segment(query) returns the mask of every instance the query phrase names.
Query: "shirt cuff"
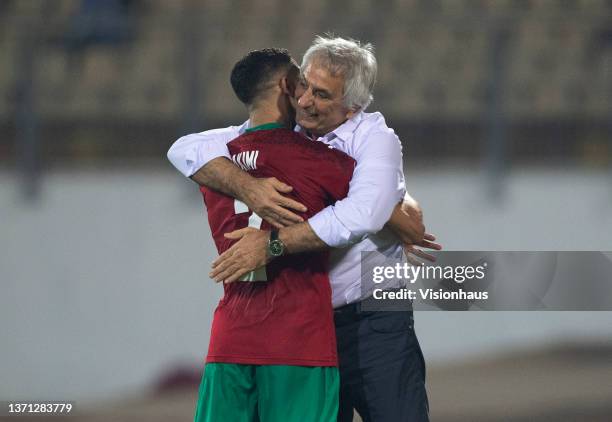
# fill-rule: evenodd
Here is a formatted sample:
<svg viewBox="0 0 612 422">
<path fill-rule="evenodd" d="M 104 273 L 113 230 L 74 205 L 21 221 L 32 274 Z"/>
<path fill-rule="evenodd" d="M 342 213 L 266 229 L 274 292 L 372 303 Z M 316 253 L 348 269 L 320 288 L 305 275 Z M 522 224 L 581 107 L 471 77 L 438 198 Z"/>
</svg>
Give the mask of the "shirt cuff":
<svg viewBox="0 0 612 422">
<path fill-rule="evenodd" d="M 331 206 L 329 206 L 309 219 L 308 222 L 312 229 L 318 237 L 330 247 L 340 247 L 348 245 L 352 240 L 352 234 L 337 218 Z"/>
</svg>

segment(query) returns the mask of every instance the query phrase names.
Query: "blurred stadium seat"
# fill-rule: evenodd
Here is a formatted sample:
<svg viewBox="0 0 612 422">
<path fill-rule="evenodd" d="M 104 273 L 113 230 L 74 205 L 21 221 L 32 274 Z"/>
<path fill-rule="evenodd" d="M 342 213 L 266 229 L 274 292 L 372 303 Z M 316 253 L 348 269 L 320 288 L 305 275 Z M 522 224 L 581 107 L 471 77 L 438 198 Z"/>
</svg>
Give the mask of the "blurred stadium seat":
<svg viewBox="0 0 612 422">
<path fill-rule="evenodd" d="M 129 37 L 116 42 L 86 44 L 75 53 L 62 40 L 77 16 L 81 2 L 73 0 L 49 1 L 8 1 L 2 6 L 0 48 L 0 121 L 9 122 L 15 107 L 15 89 L 24 64 L 14 56 L 21 49 L 27 31 L 35 30 L 35 108 L 42 122 L 119 119 L 128 123 L 152 120 L 167 126 L 167 132 L 179 132 L 186 113 L 206 127 L 242 120 L 243 108 L 233 97 L 228 81 L 229 70 L 237 58 L 251 49 L 272 46 L 286 46 L 298 59 L 315 35 L 332 29 L 336 34 L 374 42 L 381 69 L 374 107 L 383 110 L 401 134 L 411 122 L 434 121 L 441 125 L 458 122 L 478 124 L 486 113 L 492 89 L 499 94 L 505 119 L 518 124 L 523 121 L 573 121 L 585 125 L 609 125 L 612 106 L 611 60 L 612 56 L 612 1 L 603 0 L 436 0 L 405 0 L 342 2 L 301 2 L 270 0 L 255 3 L 242 0 L 231 1 L 150 0 L 132 1 L 128 20 L 130 24 Z M 503 73 L 496 75 L 491 58 L 497 45 L 493 42 L 498 31 L 504 31 L 507 41 L 503 53 Z M 184 70 L 196 65 L 198 85 L 190 86 Z M 193 91 L 200 104 L 191 109 L 184 93 Z M 152 154 L 160 153 L 160 143 L 152 144 Z M 440 146 L 434 153 L 444 153 L 444 141 Z M 352 13 L 341 16 L 347 6 Z M 191 35 L 193 44 L 184 42 Z"/>
</svg>

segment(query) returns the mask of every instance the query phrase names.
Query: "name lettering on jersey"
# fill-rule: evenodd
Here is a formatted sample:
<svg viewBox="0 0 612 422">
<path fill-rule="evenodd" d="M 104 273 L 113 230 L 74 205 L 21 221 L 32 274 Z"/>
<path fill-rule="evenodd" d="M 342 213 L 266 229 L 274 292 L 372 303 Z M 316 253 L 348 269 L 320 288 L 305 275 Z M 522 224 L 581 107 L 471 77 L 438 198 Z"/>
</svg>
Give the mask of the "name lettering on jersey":
<svg viewBox="0 0 612 422">
<path fill-rule="evenodd" d="M 231 156 L 232 161 L 241 168 L 246 171 L 251 170 L 257 170 L 257 160 L 259 152 L 258 149 L 254 151 L 245 151 Z"/>
</svg>

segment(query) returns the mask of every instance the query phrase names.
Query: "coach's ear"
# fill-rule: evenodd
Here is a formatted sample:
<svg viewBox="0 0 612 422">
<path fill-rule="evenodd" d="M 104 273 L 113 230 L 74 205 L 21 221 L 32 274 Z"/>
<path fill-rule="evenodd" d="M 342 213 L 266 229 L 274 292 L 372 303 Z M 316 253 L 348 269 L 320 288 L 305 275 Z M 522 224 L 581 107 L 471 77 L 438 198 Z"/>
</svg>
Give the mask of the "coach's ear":
<svg viewBox="0 0 612 422">
<path fill-rule="evenodd" d="M 347 119 L 351 119 L 360 109 L 359 107 L 356 107 L 352 109 L 348 109 L 345 115 L 345 116 Z"/>
</svg>

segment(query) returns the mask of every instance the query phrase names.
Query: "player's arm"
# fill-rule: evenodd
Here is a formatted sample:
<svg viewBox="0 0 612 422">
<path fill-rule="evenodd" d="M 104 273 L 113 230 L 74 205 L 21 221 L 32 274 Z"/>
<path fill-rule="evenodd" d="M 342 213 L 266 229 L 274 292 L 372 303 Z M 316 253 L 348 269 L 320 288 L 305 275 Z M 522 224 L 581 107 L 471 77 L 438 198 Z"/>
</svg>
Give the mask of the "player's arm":
<svg viewBox="0 0 612 422">
<path fill-rule="evenodd" d="M 199 184 L 217 190 L 242 201 L 252 210 L 275 227 L 281 227 L 303 221 L 301 217 L 289 210 L 305 211 L 306 209 L 301 203 L 285 197 L 281 194 L 290 192 L 292 188 L 274 178 L 260 179 L 254 178 L 231 162 L 226 143 L 239 136 L 241 127 L 234 126 L 224 129 L 217 129 L 195 134 L 188 135 L 178 139 L 171 147 L 168 153 L 168 158 L 179 171 Z"/>
<path fill-rule="evenodd" d="M 423 221 L 423 213 L 419 203 L 407 193 L 406 193 L 401 203 L 397 204 L 394 208 L 387 225 L 399 238 L 403 243 L 416 244 L 423 241 L 425 233 L 425 227 Z"/>
<path fill-rule="evenodd" d="M 422 248 L 433 250 L 441 250 L 443 246 L 435 242 L 436 238 L 435 236 L 425 231 L 425 226 L 423 220 L 423 213 L 419 203 L 407 193 L 406 194 L 403 201 L 394 208 L 392 215 L 387 225 L 399 238 L 403 245 L 404 251 L 409 261 L 415 265 L 421 264 L 420 258 L 433 262 L 436 260 L 435 256 L 428 253 L 421 249 Z"/>
</svg>

